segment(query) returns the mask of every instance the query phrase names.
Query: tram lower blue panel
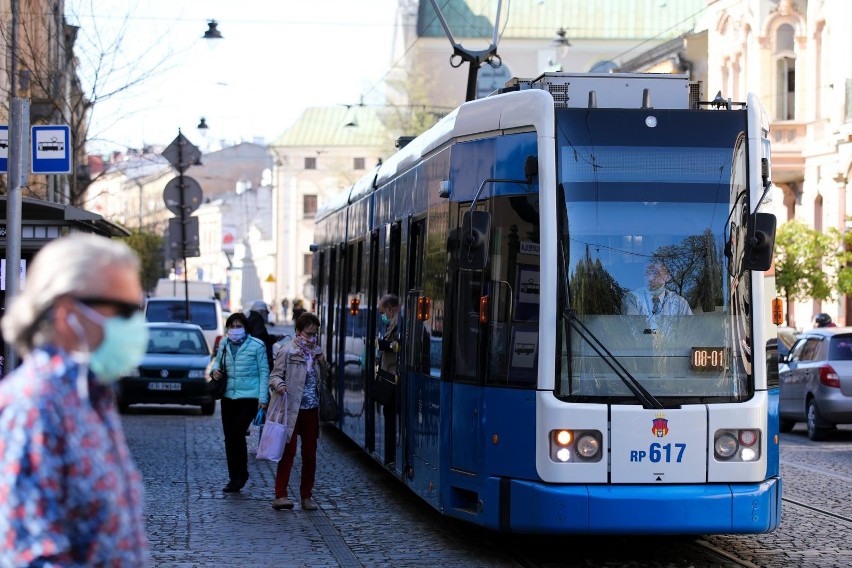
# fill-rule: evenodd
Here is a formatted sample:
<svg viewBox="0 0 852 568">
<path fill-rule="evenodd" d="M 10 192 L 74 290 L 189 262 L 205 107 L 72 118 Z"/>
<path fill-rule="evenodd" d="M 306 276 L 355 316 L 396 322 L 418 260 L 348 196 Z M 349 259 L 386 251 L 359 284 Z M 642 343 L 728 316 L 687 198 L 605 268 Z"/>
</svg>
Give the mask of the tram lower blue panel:
<svg viewBox="0 0 852 568">
<path fill-rule="evenodd" d="M 503 503 L 503 511 L 510 510 L 508 524 L 505 519 L 494 528 L 522 533 L 719 534 L 746 533 L 765 533 L 775 529 L 780 518 L 781 480 L 774 478 L 761 483 L 730 485 L 726 484 L 654 486 L 554 485 L 512 480 L 508 494 L 504 491 L 500 497 L 511 500 L 508 507 Z M 499 480 L 493 478 L 493 484 L 500 484 Z"/>
</svg>

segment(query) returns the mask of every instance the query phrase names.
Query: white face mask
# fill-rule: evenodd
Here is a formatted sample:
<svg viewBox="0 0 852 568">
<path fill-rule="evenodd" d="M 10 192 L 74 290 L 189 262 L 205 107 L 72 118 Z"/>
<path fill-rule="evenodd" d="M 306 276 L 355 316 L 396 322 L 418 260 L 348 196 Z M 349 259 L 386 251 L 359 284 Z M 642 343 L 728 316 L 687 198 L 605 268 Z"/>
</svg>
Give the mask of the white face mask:
<svg viewBox="0 0 852 568">
<path fill-rule="evenodd" d="M 229 340 L 236 342 L 242 341 L 246 337 L 246 332 L 244 328 L 231 328 L 227 330 Z"/>
</svg>

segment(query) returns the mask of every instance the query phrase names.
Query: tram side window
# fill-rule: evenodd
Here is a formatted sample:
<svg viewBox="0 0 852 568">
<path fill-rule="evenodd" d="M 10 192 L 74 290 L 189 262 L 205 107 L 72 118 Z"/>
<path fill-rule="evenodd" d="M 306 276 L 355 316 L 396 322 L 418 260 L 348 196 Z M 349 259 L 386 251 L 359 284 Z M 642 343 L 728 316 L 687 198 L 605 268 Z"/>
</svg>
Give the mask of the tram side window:
<svg viewBox="0 0 852 568">
<path fill-rule="evenodd" d="M 488 323 L 488 371 L 486 375 L 488 384 L 512 386 L 535 386 L 539 341 L 538 333 L 540 285 L 540 255 L 538 194 L 495 197 L 492 203 L 492 237 L 490 253 L 490 281 L 488 287 L 489 304 Z"/>
<path fill-rule="evenodd" d="M 454 360 L 455 379 L 464 382 L 476 382 L 477 378 L 478 356 L 478 339 L 480 335 L 479 312 L 482 284 L 482 271 L 459 271 L 458 282 L 455 321 L 456 331 L 453 335 L 455 344 L 452 349 Z"/>
</svg>

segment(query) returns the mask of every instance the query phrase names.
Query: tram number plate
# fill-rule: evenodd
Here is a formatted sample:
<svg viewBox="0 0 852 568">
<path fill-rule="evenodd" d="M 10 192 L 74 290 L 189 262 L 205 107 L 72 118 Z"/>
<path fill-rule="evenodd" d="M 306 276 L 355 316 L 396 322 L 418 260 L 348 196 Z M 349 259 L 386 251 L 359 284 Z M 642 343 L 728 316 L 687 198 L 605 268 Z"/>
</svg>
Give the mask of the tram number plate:
<svg viewBox="0 0 852 568">
<path fill-rule="evenodd" d="M 148 383 L 148 390 L 173 391 L 181 391 L 181 383 L 150 382 L 152 383 Z"/>
<path fill-rule="evenodd" d="M 630 450 L 630 461 L 633 462 L 670 463 L 681 463 L 687 444 L 685 443 L 673 443 L 662 444 L 654 442 L 650 444 L 648 450 Z"/>
</svg>

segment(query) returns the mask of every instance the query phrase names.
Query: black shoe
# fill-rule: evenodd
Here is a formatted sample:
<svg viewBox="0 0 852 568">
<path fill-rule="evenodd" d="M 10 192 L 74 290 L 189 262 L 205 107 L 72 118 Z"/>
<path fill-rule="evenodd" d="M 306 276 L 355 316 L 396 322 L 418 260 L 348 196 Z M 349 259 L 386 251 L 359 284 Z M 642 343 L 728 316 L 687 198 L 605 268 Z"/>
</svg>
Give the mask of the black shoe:
<svg viewBox="0 0 852 568">
<path fill-rule="evenodd" d="M 231 481 L 221 490 L 226 493 L 238 492 L 241 490 L 241 486 L 237 483 Z"/>
<path fill-rule="evenodd" d="M 244 488 L 247 482 L 248 478 L 248 474 L 246 474 L 246 477 L 240 480 L 238 484 L 237 484 L 239 488 L 240 489 Z"/>
</svg>

